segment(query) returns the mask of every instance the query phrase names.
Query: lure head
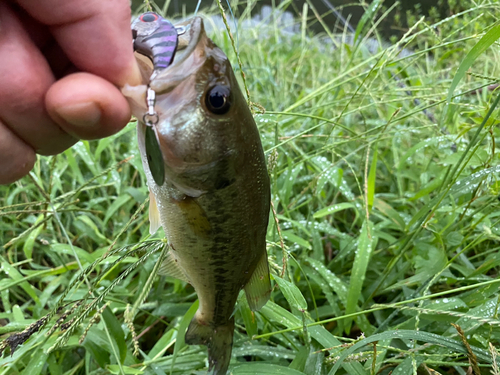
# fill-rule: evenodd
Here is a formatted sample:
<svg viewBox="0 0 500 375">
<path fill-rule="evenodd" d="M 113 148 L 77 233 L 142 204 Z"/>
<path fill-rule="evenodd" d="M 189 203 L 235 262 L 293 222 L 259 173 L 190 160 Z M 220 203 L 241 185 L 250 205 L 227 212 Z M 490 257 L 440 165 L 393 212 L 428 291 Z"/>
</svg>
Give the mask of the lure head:
<svg viewBox="0 0 500 375">
<path fill-rule="evenodd" d="M 146 12 L 138 17 L 132 24 L 132 31 L 134 39 L 146 37 L 150 35 L 160 28 L 161 24 L 161 17 L 157 14 L 153 12 Z"/>
<path fill-rule="evenodd" d="M 132 25 L 134 41 L 134 50 L 146 56 L 152 60 L 154 66 L 155 74 L 162 70 L 167 68 L 171 64 L 176 52 L 178 40 L 178 33 L 175 27 L 167 20 L 153 12 L 148 12 L 139 16 Z"/>
</svg>

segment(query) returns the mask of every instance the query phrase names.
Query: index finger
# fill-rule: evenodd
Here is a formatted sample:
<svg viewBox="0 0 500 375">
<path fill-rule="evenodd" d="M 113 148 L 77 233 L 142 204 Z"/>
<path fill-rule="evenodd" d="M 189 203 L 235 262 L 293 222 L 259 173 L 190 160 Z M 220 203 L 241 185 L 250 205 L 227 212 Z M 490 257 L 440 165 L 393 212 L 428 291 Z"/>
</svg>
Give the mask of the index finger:
<svg viewBox="0 0 500 375">
<path fill-rule="evenodd" d="M 131 26 L 131 13 L 129 0 L 19 0 L 17 2 L 34 18 L 43 24 L 47 25 L 67 56 L 78 69 L 97 75 L 121 87 L 126 83 L 134 85 L 140 83 L 140 74 L 133 53 Z"/>
</svg>

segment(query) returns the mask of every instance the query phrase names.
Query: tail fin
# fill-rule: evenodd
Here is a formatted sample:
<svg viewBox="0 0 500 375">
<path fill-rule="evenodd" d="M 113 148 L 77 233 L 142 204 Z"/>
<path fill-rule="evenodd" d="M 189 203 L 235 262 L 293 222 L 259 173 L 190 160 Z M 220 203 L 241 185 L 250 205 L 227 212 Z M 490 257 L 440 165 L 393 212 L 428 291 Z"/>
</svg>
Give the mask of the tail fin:
<svg viewBox="0 0 500 375">
<path fill-rule="evenodd" d="M 209 369 L 208 374 L 213 375 L 226 375 L 231 357 L 234 328 L 234 316 L 229 320 L 226 325 L 216 327 L 200 324 L 195 315 L 191 322 L 186 333 L 185 340 L 186 343 L 192 345 L 206 345 L 208 349 Z"/>
</svg>

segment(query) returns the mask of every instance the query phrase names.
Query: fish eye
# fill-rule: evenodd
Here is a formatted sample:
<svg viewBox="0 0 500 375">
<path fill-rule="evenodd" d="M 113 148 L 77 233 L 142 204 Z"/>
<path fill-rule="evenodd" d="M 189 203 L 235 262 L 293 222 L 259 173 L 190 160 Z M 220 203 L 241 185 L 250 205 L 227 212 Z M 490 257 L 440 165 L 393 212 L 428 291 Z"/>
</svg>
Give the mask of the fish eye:
<svg viewBox="0 0 500 375">
<path fill-rule="evenodd" d="M 230 98 L 230 89 L 226 86 L 217 85 L 210 89 L 207 93 L 205 98 L 206 106 L 210 112 L 220 115 L 228 112 L 231 105 Z"/>
<path fill-rule="evenodd" d="M 153 22 L 157 20 L 159 18 L 157 14 L 153 13 L 146 13 L 140 16 L 140 20 L 143 22 Z"/>
</svg>

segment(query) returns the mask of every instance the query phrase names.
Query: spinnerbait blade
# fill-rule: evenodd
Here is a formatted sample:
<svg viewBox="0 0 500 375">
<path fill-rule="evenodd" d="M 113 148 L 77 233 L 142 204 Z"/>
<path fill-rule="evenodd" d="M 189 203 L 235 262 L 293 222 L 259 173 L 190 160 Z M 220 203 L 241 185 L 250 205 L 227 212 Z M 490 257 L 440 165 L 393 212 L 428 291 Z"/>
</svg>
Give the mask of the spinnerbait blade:
<svg viewBox="0 0 500 375">
<path fill-rule="evenodd" d="M 146 126 L 145 133 L 145 146 L 147 159 L 150 171 L 156 184 L 160 186 L 163 185 L 165 178 L 165 173 L 164 162 L 162 154 L 155 131 L 152 126 Z"/>
</svg>

